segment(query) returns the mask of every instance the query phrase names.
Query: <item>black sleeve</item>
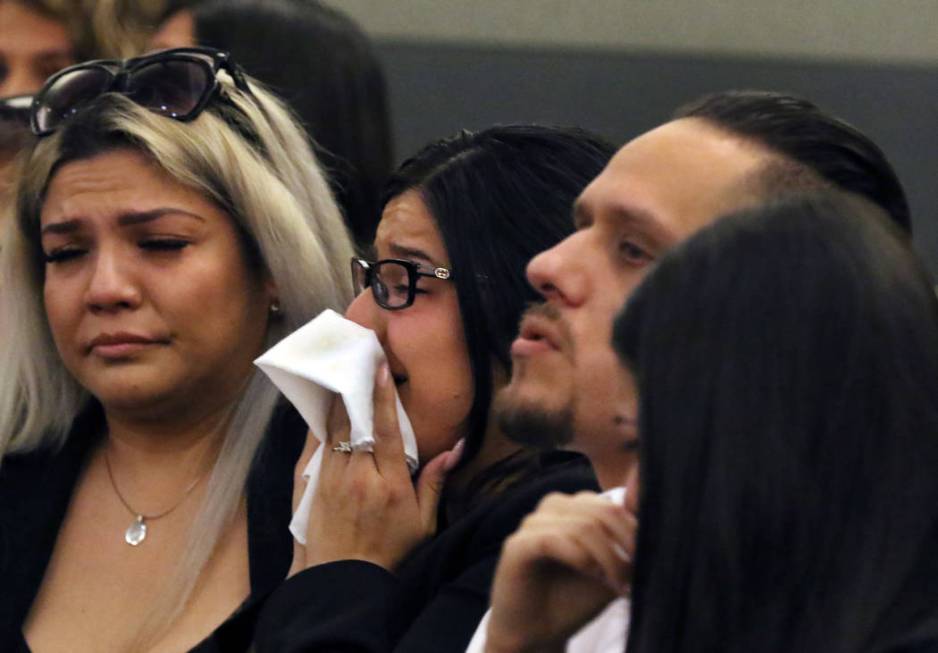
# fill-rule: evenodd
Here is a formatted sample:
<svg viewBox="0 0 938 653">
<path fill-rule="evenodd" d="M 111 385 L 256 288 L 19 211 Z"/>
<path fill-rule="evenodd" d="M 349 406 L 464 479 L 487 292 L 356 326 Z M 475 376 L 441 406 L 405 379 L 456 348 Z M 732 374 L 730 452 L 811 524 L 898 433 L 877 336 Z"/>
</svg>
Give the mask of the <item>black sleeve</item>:
<svg viewBox="0 0 938 653">
<path fill-rule="evenodd" d="M 545 473 L 546 477 L 504 494 L 470 513 L 413 552 L 394 573 L 368 562 L 349 560 L 315 566 L 290 578 L 269 596 L 260 614 L 254 636 L 257 653 L 463 653 L 488 606 L 490 588 L 504 539 L 514 531 L 524 516 L 531 512 L 543 496 L 551 491 L 572 492 L 598 489 L 590 468 L 577 465 Z"/>
<path fill-rule="evenodd" d="M 478 562 L 440 590 L 433 600 L 427 604 L 399 641 L 389 627 L 399 624 L 395 618 L 399 581 L 391 572 L 370 563 L 352 560 L 318 565 L 296 575 L 288 580 L 270 596 L 259 618 L 255 635 L 255 650 L 259 653 L 298 653 L 302 652 L 371 653 L 398 651 L 439 653 L 450 650 L 463 651 L 488 606 L 488 593 L 497 560 L 497 552 Z"/>
<path fill-rule="evenodd" d="M 389 650 L 387 629 L 393 597 L 399 583 L 393 574 L 381 567 L 364 561 L 348 560 L 314 566 L 290 578 L 271 594 L 259 616 L 255 637 L 255 650 L 259 653 L 325 652 L 358 653 Z"/>
</svg>

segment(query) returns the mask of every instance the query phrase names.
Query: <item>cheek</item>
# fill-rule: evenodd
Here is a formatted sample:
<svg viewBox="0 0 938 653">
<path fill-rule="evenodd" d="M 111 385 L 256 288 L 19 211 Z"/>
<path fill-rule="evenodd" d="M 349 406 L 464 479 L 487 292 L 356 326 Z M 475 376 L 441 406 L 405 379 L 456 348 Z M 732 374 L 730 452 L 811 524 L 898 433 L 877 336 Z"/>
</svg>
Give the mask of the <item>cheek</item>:
<svg viewBox="0 0 938 653">
<path fill-rule="evenodd" d="M 69 336 L 74 330 L 80 315 L 80 308 L 78 304 L 78 291 L 71 292 L 61 284 L 47 279 L 43 292 L 43 300 L 46 317 L 53 339 L 61 351 Z"/>
<path fill-rule="evenodd" d="M 402 320 L 388 326 L 388 346 L 408 376 L 408 382 L 400 387 L 401 400 L 417 435 L 421 456 L 424 460 L 453 446 L 462 434 L 461 430 L 473 401 L 473 389 L 471 369 L 460 325 L 444 324 L 417 320 L 413 322 Z"/>
<path fill-rule="evenodd" d="M 374 305 L 370 300 L 369 295 L 371 291 L 367 289 L 355 297 L 346 310 L 345 317 L 350 320 L 366 328 L 375 330 L 375 324 L 374 313 L 372 309 Z"/>
</svg>

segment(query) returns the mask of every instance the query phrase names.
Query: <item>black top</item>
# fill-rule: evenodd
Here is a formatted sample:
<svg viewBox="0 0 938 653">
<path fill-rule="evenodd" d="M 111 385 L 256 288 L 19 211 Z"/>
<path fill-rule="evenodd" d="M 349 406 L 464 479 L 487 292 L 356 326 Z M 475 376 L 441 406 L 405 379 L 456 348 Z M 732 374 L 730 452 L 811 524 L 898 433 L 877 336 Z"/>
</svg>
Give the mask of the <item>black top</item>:
<svg viewBox="0 0 938 653">
<path fill-rule="evenodd" d="M 398 652 L 463 653 L 488 606 L 490 588 L 502 543 L 548 492 L 599 491 L 587 459 L 574 454 L 555 452 L 541 456 L 541 470 L 532 478 L 484 502 L 447 527 L 409 556 L 394 573 L 367 562 L 348 560 L 315 566 L 291 578 L 277 588 L 262 608 L 257 625 L 255 645 L 258 653 L 315 652 L 356 653 Z"/>
<path fill-rule="evenodd" d="M 89 455 L 104 433 L 104 419 L 100 406 L 94 405 L 77 419 L 63 448 L 59 451 L 43 450 L 4 458 L 0 464 L 0 652 L 30 651 L 22 634 L 22 626 L 39 589 L 76 484 Z M 257 455 L 247 488 L 249 564 L 251 595 L 237 612 L 194 651 L 225 650 L 218 637 L 250 638 L 250 631 L 242 632 L 252 623 L 241 618 L 242 613 L 249 613 L 285 578 L 292 560 L 292 537 L 287 529 L 291 516 L 294 467 L 305 442 L 306 426 L 294 409 L 285 407 L 277 411 Z"/>
<path fill-rule="evenodd" d="M 488 501 L 481 503 L 413 552 L 394 573 L 366 562 L 344 561 L 312 567 L 283 583 L 292 560 L 293 544 L 288 528 L 291 515 L 294 468 L 305 442 L 306 426 L 294 410 L 285 408 L 277 412 L 256 459 L 247 490 L 248 530 L 251 594 L 243 605 L 192 651 L 200 653 L 244 651 L 256 635 L 256 651 L 429 652 L 463 651 L 488 606 L 489 590 L 502 543 L 547 493 L 599 490 L 587 459 L 575 454 L 556 452 L 541 455 L 537 473 Z M 40 586 L 79 475 L 105 429 L 101 410 L 96 406 L 78 418 L 63 448 L 7 457 L 0 464 L 0 652 L 29 652 L 21 628 Z"/>
</svg>

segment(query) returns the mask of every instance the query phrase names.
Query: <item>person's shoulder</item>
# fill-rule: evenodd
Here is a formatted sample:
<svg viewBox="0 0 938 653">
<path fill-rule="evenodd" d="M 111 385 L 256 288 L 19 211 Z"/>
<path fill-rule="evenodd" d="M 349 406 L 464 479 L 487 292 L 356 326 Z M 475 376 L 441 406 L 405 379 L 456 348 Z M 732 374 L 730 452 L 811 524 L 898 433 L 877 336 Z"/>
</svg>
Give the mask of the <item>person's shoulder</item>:
<svg viewBox="0 0 938 653">
<path fill-rule="evenodd" d="M 538 501 L 544 496 L 553 492 L 574 493 L 582 491 L 601 491 L 594 471 L 588 459 L 581 454 L 564 451 L 551 451 L 540 454 L 537 471 L 526 476 L 497 497 L 500 502 L 524 502 L 532 500 Z"/>
<path fill-rule="evenodd" d="M 587 458 L 579 454 L 558 451 L 542 454 L 537 472 L 527 473 L 523 479 L 497 494 L 483 501 L 460 521 L 466 522 L 464 528 L 471 528 L 475 540 L 499 542 L 516 529 L 524 517 L 535 510 L 540 502 L 549 494 L 556 493 L 574 494 L 583 491 L 599 492 L 600 488 L 592 468 Z"/>
</svg>

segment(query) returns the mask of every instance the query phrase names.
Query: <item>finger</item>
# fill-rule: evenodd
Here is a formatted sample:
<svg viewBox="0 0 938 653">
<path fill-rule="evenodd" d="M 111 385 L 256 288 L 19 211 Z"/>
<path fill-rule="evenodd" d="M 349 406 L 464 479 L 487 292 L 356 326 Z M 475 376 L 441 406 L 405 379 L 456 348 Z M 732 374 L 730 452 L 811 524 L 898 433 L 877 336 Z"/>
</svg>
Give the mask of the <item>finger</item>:
<svg viewBox="0 0 938 653">
<path fill-rule="evenodd" d="M 344 475 L 349 465 L 351 457 L 349 453 L 334 450 L 333 445 L 327 443 L 322 445 L 323 454 L 320 469 L 319 485 L 317 492 L 322 488 L 335 488 L 341 484 Z"/>
<path fill-rule="evenodd" d="M 308 431 L 303 449 L 298 459 L 294 469 L 294 483 L 292 508 L 295 513 L 307 483 L 304 474 L 309 462 L 320 445 L 319 440 L 315 437 L 311 431 Z"/>
<path fill-rule="evenodd" d="M 573 535 L 573 529 L 538 531 L 531 533 L 514 535 L 509 540 L 511 552 L 507 551 L 503 556 L 516 555 L 534 562 L 555 564 L 589 578 L 606 587 L 611 597 L 619 591 L 608 586 L 602 564 L 596 560 L 591 550 L 583 545 L 582 541 Z"/>
<path fill-rule="evenodd" d="M 379 365 L 376 375 L 373 398 L 374 406 L 374 434 L 375 438 L 374 453 L 375 462 L 380 473 L 386 478 L 409 479 L 410 475 L 407 466 L 398 421 L 394 387 L 392 383 L 388 366 L 386 362 Z"/>
<path fill-rule="evenodd" d="M 458 462 L 462 452 L 464 441 L 461 439 L 452 450 L 439 454 L 423 467 L 417 483 L 417 499 L 421 520 L 425 527 L 427 533 L 435 533 L 437 526 L 437 513 L 440 499 L 447 474 Z"/>
<path fill-rule="evenodd" d="M 593 570 L 594 576 L 605 583 L 609 588 L 619 594 L 627 592 L 631 569 L 631 562 L 620 554 L 622 546 L 612 538 L 604 537 L 604 529 L 595 524 L 592 528 L 586 527 L 577 528 L 571 532 L 571 536 L 583 550 L 587 552 L 590 560 L 590 566 Z"/>
<path fill-rule="evenodd" d="M 640 499 L 640 488 L 639 467 L 639 463 L 634 463 L 629 471 L 626 482 L 626 495 L 625 506 L 628 511 L 637 517 L 639 513 Z"/>
<path fill-rule="evenodd" d="M 343 400 L 339 394 L 334 394 L 327 419 L 327 431 L 324 443 L 334 446 L 339 442 L 349 440 L 350 427 L 349 420 Z"/>
</svg>

